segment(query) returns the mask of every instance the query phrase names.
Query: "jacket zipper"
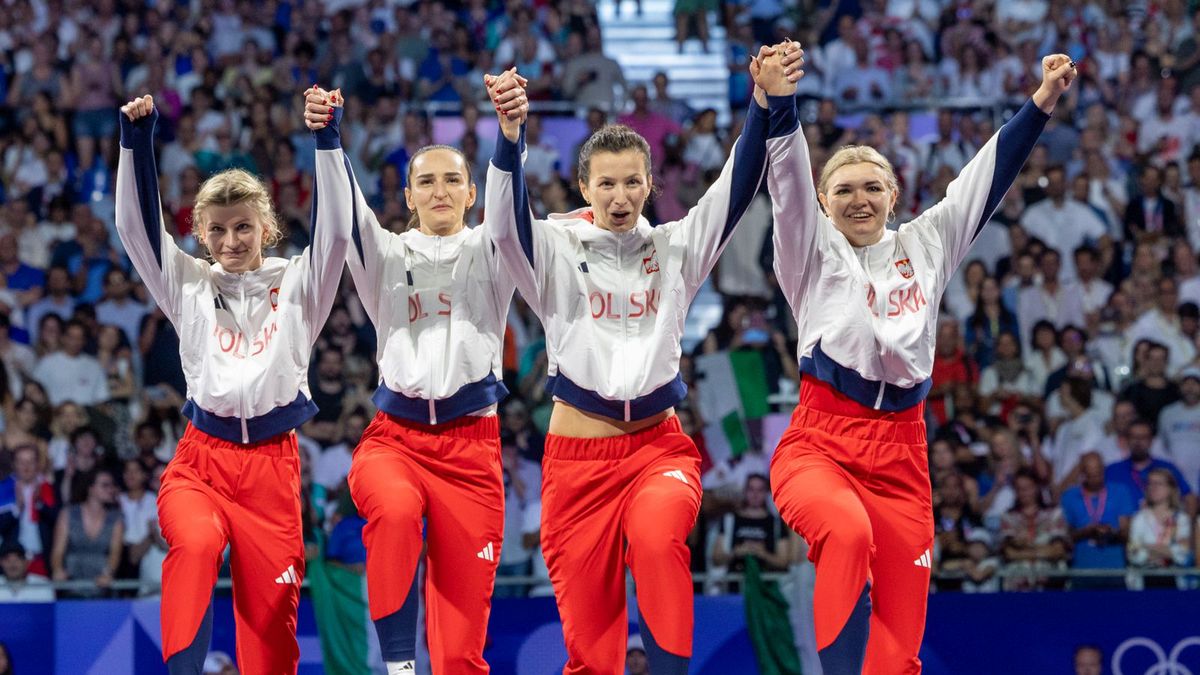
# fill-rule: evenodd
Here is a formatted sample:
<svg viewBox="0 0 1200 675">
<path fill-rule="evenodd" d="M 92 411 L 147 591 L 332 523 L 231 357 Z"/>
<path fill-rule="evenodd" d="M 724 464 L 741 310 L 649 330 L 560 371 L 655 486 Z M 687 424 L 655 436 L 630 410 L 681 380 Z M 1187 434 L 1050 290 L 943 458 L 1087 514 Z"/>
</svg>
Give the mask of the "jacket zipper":
<svg viewBox="0 0 1200 675">
<path fill-rule="evenodd" d="M 430 365 L 430 380 L 428 390 L 429 395 L 428 404 L 430 425 L 434 425 L 438 424 L 435 401 L 435 384 L 438 380 L 436 372 L 444 358 L 444 354 L 438 354 L 437 358 L 433 359 Z M 442 238 L 438 236 L 435 243 L 434 260 L 434 278 L 440 288 L 440 249 Z M 447 338 L 449 335 L 449 326 L 447 326 Z"/>
<path fill-rule="evenodd" d="M 244 378 L 240 378 L 239 385 L 239 405 L 241 416 L 242 443 L 249 444 L 248 424 L 246 419 L 247 415 L 245 404 L 246 395 Z M 244 326 L 250 325 L 246 313 L 245 280 L 243 278 L 239 280 L 240 301 L 242 314 L 242 326 L 238 327 L 243 336 L 243 341 L 246 345 L 247 356 L 249 353 L 249 337 L 245 330 Z"/>
<path fill-rule="evenodd" d="M 622 381 L 624 405 L 624 421 L 629 422 L 631 418 L 631 403 L 629 393 L 627 356 L 628 352 L 628 299 L 624 283 L 626 274 L 623 265 L 623 244 L 622 235 L 615 235 L 617 248 L 618 291 L 621 297 L 622 311 L 621 335 L 622 341 L 622 347 L 620 356 L 622 367 Z"/>
</svg>

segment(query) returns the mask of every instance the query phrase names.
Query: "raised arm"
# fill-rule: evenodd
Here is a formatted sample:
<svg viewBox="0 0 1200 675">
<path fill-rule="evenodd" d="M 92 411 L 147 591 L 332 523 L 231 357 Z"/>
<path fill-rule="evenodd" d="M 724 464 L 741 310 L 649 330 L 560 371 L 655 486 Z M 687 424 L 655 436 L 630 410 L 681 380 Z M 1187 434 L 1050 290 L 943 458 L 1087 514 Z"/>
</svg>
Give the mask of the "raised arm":
<svg viewBox="0 0 1200 675">
<path fill-rule="evenodd" d="M 386 252 L 394 235 L 382 227 L 358 185 L 349 160 L 340 149 L 339 128 L 343 101 L 340 91 L 328 92 L 315 87 L 306 91 L 304 109 L 305 122 L 318 141 L 318 167 L 323 146 L 332 146 L 336 149 L 338 168 L 349 191 L 345 201 L 350 207 L 350 242 L 345 248 L 345 260 L 364 308 L 373 323 L 377 321 Z M 313 207 L 314 229 L 327 229 L 328 224 L 323 221 L 325 210 L 319 210 L 315 198 Z"/>
<path fill-rule="evenodd" d="M 687 251 L 683 269 L 690 300 L 709 273 L 757 193 L 766 172 L 767 148 L 768 140 L 784 137 L 796 131 L 794 96 L 798 74 L 801 54 L 798 44 L 790 42 L 770 47 L 763 46 L 749 67 L 756 86 L 754 100 L 750 105 L 741 135 L 736 141 L 719 177 L 681 221 L 663 226 L 672 228 L 672 236 L 682 236 Z"/>
<path fill-rule="evenodd" d="M 790 99 L 790 109 L 777 111 L 771 108 L 772 127 L 781 126 L 781 133 L 768 139 L 768 188 L 772 199 L 774 222 L 773 240 L 774 252 L 773 269 L 781 288 L 790 302 L 796 307 L 796 296 L 800 291 L 803 272 L 809 267 L 808 260 L 818 250 L 821 215 L 807 141 L 799 124 L 794 98 Z M 803 50 L 794 56 L 799 60 L 788 74 L 798 78 L 803 76 Z M 785 54 L 785 62 L 794 55 L 790 52 Z"/>
<path fill-rule="evenodd" d="M 120 109 L 120 146 L 115 203 L 115 216 L 117 233 L 132 263 L 151 295 L 167 317 L 178 327 L 183 282 L 189 269 L 194 271 L 204 264 L 178 248 L 164 226 L 153 146 L 154 129 L 158 115 L 151 96 L 147 95 L 131 101 Z"/>
<path fill-rule="evenodd" d="M 545 276 L 554 247 L 547 234 L 545 225 L 534 220 L 531 214 L 527 187 L 522 163 L 524 150 L 524 123 L 528 110 L 528 104 L 520 77 L 512 69 L 497 77 L 485 75 L 485 83 L 496 107 L 501 132 L 497 138 L 495 151 L 488 172 L 484 224 L 504 267 L 511 276 L 522 296 L 540 316 L 543 293 L 547 280 Z"/>
<path fill-rule="evenodd" d="M 326 127 L 313 131 L 317 146 L 312 196 L 310 244 L 301 255 L 301 264 L 307 266 L 303 278 L 306 285 L 303 293 L 310 345 L 314 344 L 329 314 L 336 297 L 350 241 L 354 207 L 354 187 L 351 183 L 349 163 L 342 150 L 339 125 L 343 110 L 341 92 L 337 90 L 329 94 L 330 109 L 327 113 Z"/>
<path fill-rule="evenodd" d="M 970 247 L 1001 201 L 1035 146 L 1045 125 L 1058 100 L 1070 85 L 1076 74 L 1074 62 L 1065 55 L 1058 54 L 1043 57 L 1043 82 L 1031 98 L 980 150 L 948 187 L 946 198 L 913 222 L 927 238 L 935 236 L 945 253 L 945 279 L 949 277 L 965 257 Z"/>
</svg>

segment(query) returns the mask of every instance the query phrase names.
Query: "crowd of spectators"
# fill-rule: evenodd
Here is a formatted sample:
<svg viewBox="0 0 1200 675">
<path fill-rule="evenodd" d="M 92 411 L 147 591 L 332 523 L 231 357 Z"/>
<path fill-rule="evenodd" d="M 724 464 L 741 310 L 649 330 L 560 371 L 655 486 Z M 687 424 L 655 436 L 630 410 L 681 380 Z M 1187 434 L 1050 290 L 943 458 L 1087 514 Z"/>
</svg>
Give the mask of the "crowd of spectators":
<svg viewBox="0 0 1200 675">
<path fill-rule="evenodd" d="M 724 1 L 716 18 L 725 24 L 731 125 L 670 95 L 669 72 L 644 83 L 626 82 L 619 63 L 604 53 L 595 3 L 512 0 L 150 3 L 109 0 L 21 0 L 0 5 L 0 504 L 0 600 L 53 598 L 46 580 L 95 582 L 70 594 L 101 594 L 113 579 L 139 579 L 145 593 L 155 590 L 166 549 L 153 508 L 157 481 L 183 430 L 184 387 L 175 329 L 131 275 L 112 223 L 117 104 L 137 94 L 152 93 L 160 112 L 158 148 L 164 212 L 171 233 L 190 251 L 190 206 L 203 179 L 230 166 L 249 169 L 266 179 L 288 235 L 273 255 L 294 255 L 307 244 L 314 146 L 301 122 L 299 92 L 313 84 L 341 88 L 347 100 L 344 143 L 368 202 L 388 229 L 402 231 L 409 219 L 402 193 L 409 156 L 434 138 L 435 121 L 453 120 L 481 191 L 493 142 L 481 75 L 515 65 L 530 81 L 527 170 L 534 212 L 564 212 L 583 204 L 573 181 L 573 156 L 549 123 L 564 114 L 588 129 L 621 120 L 650 140 L 660 192 L 646 213 L 652 223 L 677 218 L 698 200 L 724 164 L 750 95 L 745 65 L 756 44 L 786 35 L 803 39 L 808 60 L 799 96 L 815 101 L 804 123 L 816 170 L 840 144 L 870 143 L 891 158 L 901 181 L 900 223 L 936 203 L 956 174 L 1037 82 L 1041 54 L 1063 51 L 1079 62 L 1080 78 L 1054 112 L 1040 143 L 943 298 L 928 416 L 936 528 L 936 590 L 1063 587 L 1063 568 L 1116 569 L 1116 577 L 1071 578 L 1070 586 L 1186 586 L 1187 576 L 1154 576 L 1154 568 L 1192 565 L 1200 452 L 1200 38 L 1182 0 L 1146 2 L 1033 1 L 876 0 L 858 3 Z M 370 397 L 377 381 L 373 330 L 347 278 L 312 358 L 311 391 L 321 411 L 301 432 L 308 552 L 362 569 L 361 522 L 345 488 L 351 453 L 374 412 Z M 794 324 L 771 273 L 771 202 L 759 195 L 713 276 L 725 313 L 705 337 L 687 345 L 681 368 L 693 391 L 678 411 L 685 430 L 707 448 L 699 357 L 745 350 L 760 354 L 776 414 L 787 414 L 798 384 Z M 540 460 L 550 404 L 544 388 L 546 357 L 539 322 L 518 298 L 511 309 L 503 366 L 513 396 L 501 405 L 506 517 L 500 574 L 533 578 L 498 593 L 550 594 L 538 547 Z M 803 558 L 806 546 L 773 514 L 766 478 L 770 449 L 750 419 L 752 448 L 734 458 L 705 454 L 705 501 L 692 544 L 695 571 L 737 571 L 748 554 L 775 571 Z M 956 107 L 913 108 L 940 98 Z"/>
</svg>

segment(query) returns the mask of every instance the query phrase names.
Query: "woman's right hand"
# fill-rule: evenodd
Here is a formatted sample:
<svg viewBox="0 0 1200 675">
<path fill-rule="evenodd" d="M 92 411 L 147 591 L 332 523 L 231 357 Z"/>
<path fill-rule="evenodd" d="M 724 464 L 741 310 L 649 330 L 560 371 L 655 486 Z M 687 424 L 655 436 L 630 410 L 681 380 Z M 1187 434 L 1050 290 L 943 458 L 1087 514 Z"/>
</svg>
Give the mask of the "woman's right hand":
<svg viewBox="0 0 1200 675">
<path fill-rule="evenodd" d="M 151 114 L 154 110 L 154 103 L 151 95 L 144 95 L 130 101 L 120 108 L 120 112 L 126 115 L 130 121 L 136 121 Z"/>
</svg>

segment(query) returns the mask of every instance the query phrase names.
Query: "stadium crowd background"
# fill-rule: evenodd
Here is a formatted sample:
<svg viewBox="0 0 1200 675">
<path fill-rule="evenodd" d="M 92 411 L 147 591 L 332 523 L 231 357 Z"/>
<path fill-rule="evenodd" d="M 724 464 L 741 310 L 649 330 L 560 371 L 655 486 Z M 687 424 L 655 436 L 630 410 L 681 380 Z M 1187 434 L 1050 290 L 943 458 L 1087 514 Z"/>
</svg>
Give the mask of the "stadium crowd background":
<svg viewBox="0 0 1200 675">
<path fill-rule="evenodd" d="M 291 256 L 307 245 L 313 144 L 300 119 L 300 91 L 309 86 L 340 87 L 346 99 L 345 144 L 359 182 L 384 226 L 402 232 L 409 216 L 402 194 L 408 156 L 430 141 L 450 142 L 466 150 L 481 191 L 495 131 L 481 75 L 514 66 L 531 81 L 528 171 L 534 213 L 563 212 L 582 205 L 573 176 L 575 147 L 590 128 L 621 120 L 650 139 L 662 190 L 646 215 L 654 223 L 676 218 L 697 201 L 725 161 L 750 97 L 746 60 L 757 44 L 791 36 L 805 45 L 807 65 L 798 96 L 816 170 L 832 150 L 851 141 L 875 146 L 894 162 L 902 188 L 899 222 L 935 203 L 964 164 L 1039 82 L 1041 54 L 1064 51 L 1079 63 L 1080 79 L 1057 108 L 1039 145 L 943 298 L 928 416 L 937 537 L 934 590 L 993 591 L 1090 586 L 1187 587 L 1188 575 L 1154 576 L 1154 569 L 1193 566 L 1200 444 L 1200 12 L 1187 1 L 1049 0 L 676 1 L 680 30 L 707 37 L 710 24 L 724 26 L 730 124 L 671 95 L 670 71 L 637 83 L 605 52 L 596 4 L 585 0 L 142 2 L 107 0 L 18 0 L 0 4 L 0 385 L 0 601 L 55 599 L 46 579 L 87 582 L 57 595 L 105 596 L 113 578 L 140 580 L 141 593 L 155 593 L 166 548 L 156 525 L 154 489 L 181 433 L 184 390 L 175 331 L 130 272 L 112 223 L 118 104 L 150 92 L 160 110 L 158 149 L 166 223 L 190 251 L 190 205 L 203 178 L 227 167 L 245 167 L 266 179 L 289 234 L 274 254 Z M 371 416 L 376 377 L 374 333 L 347 278 L 312 360 L 311 389 L 321 413 L 302 430 L 303 504 L 310 553 L 362 570 L 361 526 L 345 485 L 352 450 Z M 683 370 L 692 388 L 680 418 L 704 450 L 716 441 L 705 412 L 701 357 L 734 353 L 759 357 L 773 414 L 788 414 L 797 386 L 794 324 L 771 273 L 771 213 L 764 190 L 690 319 Z M 518 298 L 511 311 L 503 365 L 513 395 L 501 407 L 508 512 L 500 574 L 524 580 L 499 586 L 497 594 L 551 593 L 537 549 L 542 438 L 549 406 L 543 387 L 546 363 L 539 323 Z M 746 554 L 779 571 L 803 560 L 804 543 L 761 508 L 770 449 L 762 419 L 743 419 L 751 444 L 743 453 L 708 452 L 703 510 L 692 542 L 694 571 L 738 570 Z M 1065 568 L 1113 570 L 1109 577 L 1056 575 Z M 684 33 L 678 49 L 706 52 Z"/>
</svg>

